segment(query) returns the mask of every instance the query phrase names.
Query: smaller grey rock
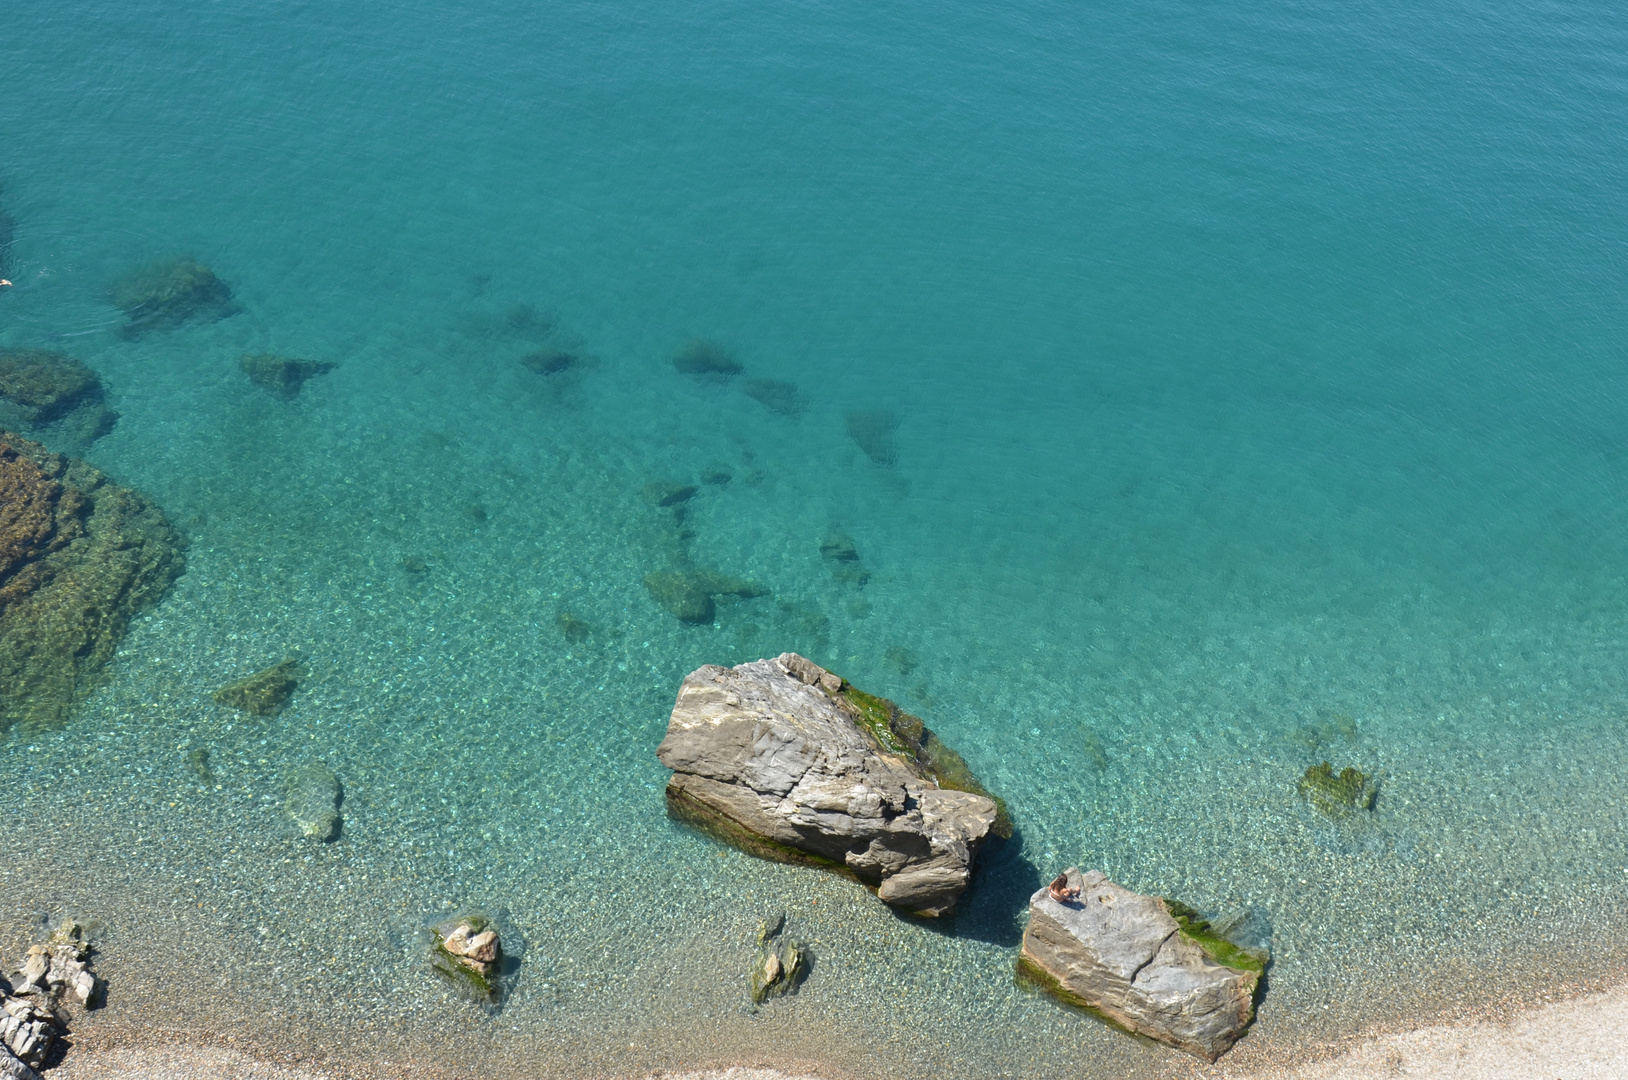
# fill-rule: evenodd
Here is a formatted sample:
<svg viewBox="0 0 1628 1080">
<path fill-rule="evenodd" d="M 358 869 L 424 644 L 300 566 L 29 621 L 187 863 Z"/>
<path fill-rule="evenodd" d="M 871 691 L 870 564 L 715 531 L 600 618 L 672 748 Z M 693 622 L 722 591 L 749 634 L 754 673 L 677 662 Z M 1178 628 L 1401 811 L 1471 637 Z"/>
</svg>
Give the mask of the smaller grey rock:
<svg viewBox="0 0 1628 1080">
<path fill-rule="evenodd" d="M 1071 867 L 1056 882 L 1031 896 L 1029 922 L 1023 937 L 1020 966 L 1059 997 L 1095 1010 L 1127 1028 L 1213 1062 L 1241 1037 L 1253 1017 L 1253 997 L 1261 971 L 1244 969 L 1220 963 L 1173 916 L 1165 900 L 1123 889 L 1097 870 L 1085 874 Z"/>
<path fill-rule="evenodd" d="M 288 779 L 285 807 L 287 813 L 300 827 L 303 835 L 329 843 L 338 837 L 342 821 L 339 809 L 343 796 L 341 785 L 333 772 L 320 762 L 307 762 L 294 771 Z"/>
</svg>

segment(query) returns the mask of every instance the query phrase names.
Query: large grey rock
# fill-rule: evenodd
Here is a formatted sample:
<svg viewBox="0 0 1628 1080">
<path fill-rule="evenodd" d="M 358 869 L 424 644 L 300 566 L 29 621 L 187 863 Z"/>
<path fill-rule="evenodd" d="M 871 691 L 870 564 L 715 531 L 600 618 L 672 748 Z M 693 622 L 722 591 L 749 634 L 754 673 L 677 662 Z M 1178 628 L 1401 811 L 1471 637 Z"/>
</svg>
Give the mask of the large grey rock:
<svg viewBox="0 0 1628 1080">
<path fill-rule="evenodd" d="M 979 792 L 962 762 L 917 721 L 884 700 L 859 693 L 834 674 L 792 652 L 729 669 L 707 664 L 683 679 L 658 758 L 674 772 L 666 791 L 670 813 L 716 832 L 759 856 L 831 866 L 875 887 L 883 902 L 932 917 L 950 912 L 970 882 L 974 860 L 987 835 L 1005 818 L 995 800 Z"/>
<path fill-rule="evenodd" d="M 1029 922 L 1023 938 L 1020 964 L 1046 987 L 1065 1000 L 1096 1010 L 1127 1028 L 1212 1061 L 1232 1047 L 1253 1018 L 1253 997 L 1264 958 L 1204 934 L 1202 922 L 1193 936 L 1184 929 L 1162 898 L 1135 893 L 1112 882 L 1100 871 L 1085 873 L 1071 867 L 1055 885 L 1040 889 L 1031 897 Z M 1216 961 L 1212 951 L 1246 966 L 1236 968 Z"/>
</svg>

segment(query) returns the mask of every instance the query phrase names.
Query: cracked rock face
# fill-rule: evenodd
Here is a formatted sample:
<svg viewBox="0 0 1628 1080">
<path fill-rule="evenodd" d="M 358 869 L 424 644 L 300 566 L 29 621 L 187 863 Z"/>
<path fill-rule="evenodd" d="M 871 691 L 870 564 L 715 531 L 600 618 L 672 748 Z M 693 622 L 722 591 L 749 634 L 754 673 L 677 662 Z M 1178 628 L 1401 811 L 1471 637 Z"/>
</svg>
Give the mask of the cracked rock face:
<svg viewBox="0 0 1628 1080">
<path fill-rule="evenodd" d="M 1022 960 L 1059 998 L 1094 1009 L 1130 1029 L 1213 1062 L 1234 1045 L 1253 1017 L 1253 997 L 1260 973 L 1221 965 L 1183 932 L 1162 898 L 1139 894 L 1116 885 L 1101 872 L 1068 869 L 1065 893 L 1077 889 L 1073 899 L 1059 900 L 1045 887 L 1031 896 L 1029 921 L 1022 943 Z"/>
<path fill-rule="evenodd" d="M 844 694 L 844 680 L 794 653 L 728 668 L 707 664 L 684 678 L 658 757 L 674 774 L 666 790 L 670 811 L 761 856 L 836 868 L 875 888 L 884 903 L 930 917 L 949 913 L 970 882 L 974 860 L 997 818 L 996 802 L 982 795 L 944 788 L 901 755 L 884 751 L 877 738 L 857 722 L 858 712 Z"/>
</svg>

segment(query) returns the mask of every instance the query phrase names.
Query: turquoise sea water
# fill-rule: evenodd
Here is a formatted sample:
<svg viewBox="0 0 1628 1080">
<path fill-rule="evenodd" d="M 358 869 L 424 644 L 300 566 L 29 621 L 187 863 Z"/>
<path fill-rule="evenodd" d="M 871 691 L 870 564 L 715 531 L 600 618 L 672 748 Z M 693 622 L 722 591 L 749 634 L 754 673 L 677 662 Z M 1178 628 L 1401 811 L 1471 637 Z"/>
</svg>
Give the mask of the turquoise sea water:
<svg viewBox="0 0 1628 1080">
<path fill-rule="evenodd" d="M 1394 1021 L 1619 971 L 1628 937 L 1597 919 L 1628 899 L 1620 778 L 1628 766 L 1628 356 L 1628 17 L 1604 4 L 817 4 L 19 3 L 0 10 L 0 206 L 16 223 L 0 303 L 0 344 L 65 348 L 101 373 L 122 420 L 84 456 L 157 500 L 192 539 L 187 575 L 127 640 L 108 680 L 66 730 L 0 741 L 4 942 L 66 912 L 98 922 L 112 995 L 83 1037 L 154 1023 L 355 1068 L 382 1055 L 432 1074 L 470 1056 L 500 1075 L 615 1075 L 702 1062 L 812 1063 L 832 1075 L 1150 1075 L 1184 1066 L 1015 987 L 1010 970 L 1026 892 L 1072 862 L 1218 912 L 1247 911 L 1278 957 L 1244 1060 Z M 897 920 L 851 883 L 735 855 L 666 821 L 654 749 L 685 671 L 797 650 L 925 716 L 1011 804 L 1020 829 L 947 927 Z M 523 965 L 500 1015 L 452 1000 L 423 970 L 417 928 L 466 905 L 504 912 Z M 240 313 L 124 341 L 108 285 L 130 267 L 185 251 L 231 283 Z M 785 910 L 813 943 L 817 968 L 799 996 L 751 1014 L 742 989 L 756 922 Z M 641 585 L 679 553 L 773 592 L 719 603 L 715 625 L 680 624 Z M 317 756 L 345 783 L 345 833 L 333 846 L 302 841 L 280 810 L 282 775 Z M 1327 823 L 1295 797 L 1300 771 L 1326 757 L 1382 777 L 1372 820 Z M 215 687 L 294 653 L 308 674 L 285 713 L 254 720 L 210 702 Z M 235 365 L 245 351 L 337 362 L 286 404 L 251 386 Z M 735 380 L 686 377 L 671 362 L 690 339 L 717 341 L 746 367 Z M 894 417 L 892 464 L 871 460 L 848 433 L 850 412 Z M 642 491 L 711 474 L 679 523 Z M 852 537 L 868 581 L 842 580 L 819 548 L 834 532 Z M 745 392 L 751 378 L 795 384 L 796 404 L 775 412 Z M 584 360 L 559 376 L 528 371 L 523 356 L 562 348 Z M 184 755 L 208 747 L 219 787 L 200 788 Z M 594 627 L 585 641 L 561 633 L 562 611 Z"/>
</svg>

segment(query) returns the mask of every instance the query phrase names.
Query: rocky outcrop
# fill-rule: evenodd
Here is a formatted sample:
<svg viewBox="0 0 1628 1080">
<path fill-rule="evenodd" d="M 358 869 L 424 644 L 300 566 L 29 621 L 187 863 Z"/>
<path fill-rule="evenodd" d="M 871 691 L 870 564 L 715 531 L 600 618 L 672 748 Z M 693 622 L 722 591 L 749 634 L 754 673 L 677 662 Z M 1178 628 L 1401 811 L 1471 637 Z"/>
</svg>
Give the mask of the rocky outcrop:
<svg viewBox="0 0 1628 1080">
<path fill-rule="evenodd" d="M 18 982 L 8 991 L 0 980 L 0 1080 L 38 1080 L 36 1069 L 42 1066 L 64 1029 L 58 1006 L 66 1002 L 88 1007 L 97 1003 L 102 989 L 100 981 L 88 969 L 90 951 L 79 923 L 68 919 L 43 944 L 32 946 L 16 974 Z"/>
<path fill-rule="evenodd" d="M 1253 1018 L 1253 998 L 1266 957 L 1219 938 L 1186 907 L 1123 889 L 1099 871 L 1083 873 L 1072 867 L 1050 885 L 1031 896 L 1029 922 L 1022 941 L 1019 968 L 1061 999 L 1094 1010 L 1128 1029 L 1212 1061 L 1232 1047 Z"/>
<path fill-rule="evenodd" d="M 949 913 L 969 884 L 978 851 L 991 831 L 1011 833 L 1001 805 L 978 786 L 963 762 L 916 719 L 885 700 L 861 693 L 836 675 L 792 652 L 729 669 L 708 664 L 684 678 L 657 757 L 674 772 L 666 790 L 669 811 L 758 855 L 839 870 L 876 889 L 880 900 L 929 917 Z"/>
<path fill-rule="evenodd" d="M 22 348 L 0 348 L 0 422 L 34 431 L 47 428 L 82 446 L 111 431 L 119 415 L 105 404 L 104 389 L 96 373 L 72 357 L 58 351 Z"/>
<path fill-rule="evenodd" d="M 135 614 L 155 603 L 184 568 L 181 538 L 152 503 L 140 494 L 117 486 L 90 465 L 57 455 L 29 441 L 0 430 L 0 733 L 16 723 L 33 730 L 61 726 L 74 702 L 94 688 L 97 677 Z"/>
</svg>

